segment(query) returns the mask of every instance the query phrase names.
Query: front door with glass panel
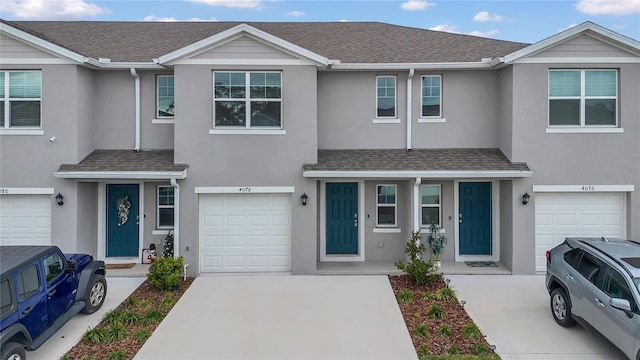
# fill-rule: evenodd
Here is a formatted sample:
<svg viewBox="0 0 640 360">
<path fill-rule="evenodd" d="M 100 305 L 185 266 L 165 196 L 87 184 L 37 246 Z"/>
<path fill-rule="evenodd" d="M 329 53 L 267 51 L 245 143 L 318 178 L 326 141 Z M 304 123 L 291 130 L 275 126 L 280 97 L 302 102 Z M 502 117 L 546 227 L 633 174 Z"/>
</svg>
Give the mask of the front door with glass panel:
<svg viewBox="0 0 640 360">
<path fill-rule="evenodd" d="M 354 255 L 358 254 L 358 184 L 354 182 L 352 183 L 326 183 L 326 251 L 327 255 Z"/>
</svg>

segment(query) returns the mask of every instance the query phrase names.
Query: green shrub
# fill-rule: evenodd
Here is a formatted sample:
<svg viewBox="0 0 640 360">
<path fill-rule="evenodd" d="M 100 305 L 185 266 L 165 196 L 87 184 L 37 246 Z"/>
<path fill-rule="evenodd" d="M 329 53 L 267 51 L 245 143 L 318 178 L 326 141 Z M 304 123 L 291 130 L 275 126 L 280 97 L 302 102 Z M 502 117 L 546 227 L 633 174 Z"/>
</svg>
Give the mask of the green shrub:
<svg viewBox="0 0 640 360">
<path fill-rule="evenodd" d="M 446 324 L 443 324 L 438 330 L 438 332 L 442 335 L 446 337 L 453 335 L 453 330 L 450 325 Z"/>
<path fill-rule="evenodd" d="M 142 308 L 147 308 L 151 306 L 151 304 L 149 300 L 148 299 L 144 299 L 140 301 L 139 300 L 138 306 Z"/>
<path fill-rule="evenodd" d="M 444 316 L 444 312 L 442 308 L 436 304 L 433 304 L 427 312 L 427 316 L 434 319 L 442 319 Z"/>
<path fill-rule="evenodd" d="M 430 226 L 430 231 L 427 239 L 430 249 L 434 261 L 438 261 L 439 257 L 443 250 L 447 242 L 447 238 L 441 233 L 441 227 L 435 223 Z"/>
<path fill-rule="evenodd" d="M 418 324 L 414 330 L 414 334 L 419 335 L 425 336 L 426 337 L 430 336 L 430 334 L 428 330 L 428 327 L 424 324 Z"/>
<path fill-rule="evenodd" d="M 449 349 L 448 353 L 451 355 L 458 355 L 460 354 L 460 350 L 455 346 L 451 346 Z"/>
<path fill-rule="evenodd" d="M 421 300 L 427 301 L 428 300 L 432 300 L 434 298 L 434 294 L 430 293 L 423 293 L 421 296 Z"/>
<path fill-rule="evenodd" d="M 410 291 L 406 289 L 403 289 L 398 292 L 397 297 L 398 302 L 403 303 L 409 303 L 413 301 L 414 294 Z"/>
<path fill-rule="evenodd" d="M 115 349 L 113 350 L 107 354 L 106 359 L 109 360 L 120 360 L 125 359 L 126 355 L 125 351 L 120 349 Z"/>
<path fill-rule="evenodd" d="M 138 304 L 138 300 L 132 296 L 131 296 L 126 299 L 125 306 L 128 308 L 136 306 Z"/>
<path fill-rule="evenodd" d="M 171 296 L 167 296 L 162 299 L 160 303 L 160 306 L 167 308 L 171 308 L 172 307 L 177 303 L 178 299 L 178 298 Z"/>
<path fill-rule="evenodd" d="M 132 334 L 134 339 L 137 341 L 143 342 L 147 340 L 151 335 L 151 332 L 147 329 L 138 329 Z"/>
<path fill-rule="evenodd" d="M 413 232 L 410 240 L 406 244 L 404 253 L 408 255 L 411 260 L 407 263 L 399 261 L 394 264 L 398 269 L 409 275 L 412 280 L 419 284 L 428 284 L 442 278 L 442 273 L 439 272 L 439 268 L 436 266 L 435 259 L 431 258 L 426 262 L 421 259 L 421 255 L 426 249 L 425 245 L 421 243 L 421 235 L 419 230 Z"/>
<path fill-rule="evenodd" d="M 108 325 L 117 324 L 118 324 L 122 323 L 123 319 L 122 318 L 124 311 L 118 308 L 116 308 L 109 311 L 105 314 L 103 318 L 103 322 Z"/>
<path fill-rule="evenodd" d="M 443 287 L 436 291 L 435 296 L 436 300 L 447 301 L 457 301 L 457 297 L 455 292 L 456 291 L 449 287 Z"/>
<path fill-rule="evenodd" d="M 470 339 L 474 339 L 482 337 L 482 334 L 480 330 L 477 326 L 477 325 L 473 323 L 470 323 L 461 328 L 461 333 L 466 337 Z"/>
<path fill-rule="evenodd" d="M 141 324 L 148 325 L 152 325 L 157 323 L 161 321 L 163 317 L 163 315 L 159 310 L 155 309 L 150 309 L 145 313 L 140 321 Z"/>
<path fill-rule="evenodd" d="M 94 327 L 85 332 L 82 337 L 82 341 L 86 343 L 92 344 L 101 343 L 105 342 L 106 337 L 105 330 L 101 327 Z"/>
<path fill-rule="evenodd" d="M 420 357 L 426 356 L 430 354 L 430 352 L 426 346 L 422 345 L 418 348 L 417 353 Z"/>
<path fill-rule="evenodd" d="M 147 277 L 150 285 L 160 290 L 175 290 L 179 284 L 180 278 L 180 274 L 183 269 L 183 258 L 181 256 L 175 259 L 171 257 L 160 257 L 151 263 Z"/>
<path fill-rule="evenodd" d="M 484 344 L 477 344 L 473 346 L 473 350 L 475 354 L 479 355 L 483 355 L 488 353 L 488 350 L 486 345 Z"/>
<path fill-rule="evenodd" d="M 123 324 L 114 324 L 105 329 L 105 340 L 108 342 L 112 342 L 120 340 L 126 337 L 127 335 L 127 331 Z"/>
<path fill-rule="evenodd" d="M 140 315 L 135 312 L 130 310 L 125 310 L 127 311 L 124 311 L 121 317 L 122 322 L 126 324 L 136 324 L 140 321 L 141 317 Z"/>
</svg>

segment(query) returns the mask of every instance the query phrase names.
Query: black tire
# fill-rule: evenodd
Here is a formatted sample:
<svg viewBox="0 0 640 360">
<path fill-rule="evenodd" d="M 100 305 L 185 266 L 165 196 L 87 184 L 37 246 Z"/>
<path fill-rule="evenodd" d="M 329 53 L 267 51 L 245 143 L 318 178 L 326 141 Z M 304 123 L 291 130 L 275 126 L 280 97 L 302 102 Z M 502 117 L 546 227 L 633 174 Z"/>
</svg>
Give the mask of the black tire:
<svg viewBox="0 0 640 360">
<path fill-rule="evenodd" d="M 80 312 L 87 314 L 91 314 L 95 312 L 100 309 L 103 304 L 106 297 L 107 291 L 107 284 L 104 276 L 99 274 L 94 274 L 86 293 L 85 300 L 85 306 Z"/>
<path fill-rule="evenodd" d="M 0 353 L 2 360 L 26 360 L 26 352 L 24 347 L 22 344 L 14 342 L 9 342 L 2 346 Z"/>
<path fill-rule="evenodd" d="M 564 327 L 570 327 L 575 325 L 575 321 L 572 316 L 571 311 L 571 306 L 570 299 L 562 288 L 555 288 L 551 293 L 550 303 L 551 311 L 555 321 L 560 325 Z"/>
</svg>

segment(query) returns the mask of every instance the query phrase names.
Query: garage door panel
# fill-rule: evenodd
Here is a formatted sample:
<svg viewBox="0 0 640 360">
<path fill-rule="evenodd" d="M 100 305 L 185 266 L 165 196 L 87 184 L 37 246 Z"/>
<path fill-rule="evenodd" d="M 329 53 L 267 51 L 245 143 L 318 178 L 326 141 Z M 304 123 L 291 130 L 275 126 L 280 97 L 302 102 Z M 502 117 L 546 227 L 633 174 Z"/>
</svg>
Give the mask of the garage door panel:
<svg viewBox="0 0 640 360">
<path fill-rule="evenodd" d="M 2 195 L 0 198 L 0 244 L 5 245 L 51 245 L 51 207 L 52 201 L 50 195 Z"/>
</svg>

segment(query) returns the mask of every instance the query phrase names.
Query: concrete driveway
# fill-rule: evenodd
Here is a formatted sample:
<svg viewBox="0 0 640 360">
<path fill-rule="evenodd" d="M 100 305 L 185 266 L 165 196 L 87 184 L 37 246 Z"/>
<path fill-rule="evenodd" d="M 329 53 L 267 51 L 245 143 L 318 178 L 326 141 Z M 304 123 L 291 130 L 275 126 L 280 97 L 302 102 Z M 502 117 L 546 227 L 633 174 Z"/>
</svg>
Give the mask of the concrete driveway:
<svg viewBox="0 0 640 360">
<path fill-rule="evenodd" d="M 450 275 L 451 285 L 457 292 L 459 300 L 466 300 L 465 309 L 487 337 L 488 343 L 497 345 L 496 352 L 505 360 L 525 359 L 540 360 L 567 360 L 572 359 L 595 360 L 623 360 L 624 358 L 614 347 L 601 338 L 593 335 L 579 325 L 571 328 L 563 328 L 555 323 L 549 309 L 549 296 L 546 290 L 543 275 L 528 276 L 500 275 L 474 275 L 470 276 Z"/>
<path fill-rule="evenodd" d="M 239 276 L 198 277 L 138 353 L 134 359 L 390 359 L 416 359 L 417 357 L 403 319 L 386 276 L 283 276 L 255 275 Z"/>
</svg>

